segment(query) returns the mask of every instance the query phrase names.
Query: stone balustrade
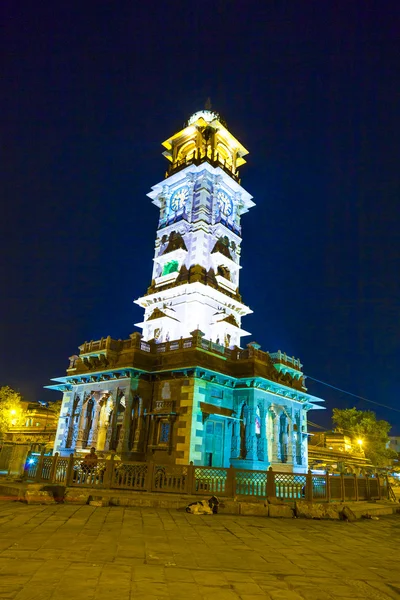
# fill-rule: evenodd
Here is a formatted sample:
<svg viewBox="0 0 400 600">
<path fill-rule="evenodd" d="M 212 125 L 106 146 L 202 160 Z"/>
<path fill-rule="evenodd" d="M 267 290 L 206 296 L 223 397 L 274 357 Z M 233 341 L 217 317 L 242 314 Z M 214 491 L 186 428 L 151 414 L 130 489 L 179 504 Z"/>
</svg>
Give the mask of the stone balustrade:
<svg viewBox="0 0 400 600">
<path fill-rule="evenodd" d="M 278 498 L 288 501 L 299 499 L 305 499 L 310 502 L 336 502 L 388 499 L 390 495 L 390 487 L 386 477 L 377 475 L 367 476 L 326 473 L 317 475 L 309 471 L 305 474 L 274 471 L 271 466 L 267 471 L 257 471 L 231 467 L 227 468 L 198 466 L 194 465 L 169 465 L 156 462 L 139 462 L 115 460 L 114 454 L 87 464 L 83 458 L 72 454 L 68 457 L 61 457 L 57 453 L 52 457 L 42 455 L 34 458 L 28 457 L 24 477 L 26 481 L 33 481 L 37 483 L 49 483 L 78 488 L 117 489 L 163 493 L 174 493 L 194 495 L 215 495 L 223 497 L 233 497 Z"/>
</svg>

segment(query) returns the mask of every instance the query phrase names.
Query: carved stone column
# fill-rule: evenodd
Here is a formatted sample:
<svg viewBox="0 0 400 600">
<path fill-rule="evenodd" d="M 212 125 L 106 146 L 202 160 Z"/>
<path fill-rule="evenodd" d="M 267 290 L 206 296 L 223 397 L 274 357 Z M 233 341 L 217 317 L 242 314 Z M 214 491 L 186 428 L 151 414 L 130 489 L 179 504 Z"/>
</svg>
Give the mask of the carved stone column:
<svg viewBox="0 0 400 600">
<path fill-rule="evenodd" d="M 107 434 L 109 417 L 108 410 L 108 404 L 110 401 L 111 394 L 109 394 L 101 400 L 101 406 L 99 424 L 97 435 L 96 443 L 98 451 L 103 451 L 105 448 L 106 438 Z"/>
<path fill-rule="evenodd" d="M 141 450 L 141 439 L 143 428 L 144 423 L 143 410 L 142 406 L 143 402 L 142 398 L 138 397 L 137 400 L 137 411 L 135 428 L 134 437 L 132 448 L 132 452 L 137 452 Z"/>
<path fill-rule="evenodd" d="M 286 447 L 286 458 L 287 462 L 294 462 L 293 459 L 293 426 L 292 411 L 284 407 L 283 412 L 286 418 L 284 435 L 283 436 L 283 442 Z"/>
<path fill-rule="evenodd" d="M 85 412 L 87 406 L 87 402 L 90 396 L 86 394 L 83 394 L 81 406 L 81 410 L 77 430 L 77 434 L 75 447 L 78 451 L 78 449 L 82 449 L 83 445 L 84 430 Z"/>
<path fill-rule="evenodd" d="M 279 414 L 275 406 L 274 408 L 271 409 L 272 428 L 272 456 L 271 458 L 272 462 L 279 462 L 280 459 L 279 454 L 279 439 L 280 423 Z"/>
<path fill-rule="evenodd" d="M 260 412 L 260 430 L 259 449 L 258 458 L 262 461 L 268 461 L 268 447 L 267 438 L 266 417 L 266 413 L 265 408 Z"/>
<path fill-rule="evenodd" d="M 248 412 L 248 427 L 246 427 L 246 448 L 247 452 L 246 455 L 246 459 L 253 460 L 257 460 L 257 440 L 255 432 L 255 413 L 256 409 L 253 407 L 249 407 Z"/>
<path fill-rule="evenodd" d="M 118 387 L 112 394 L 112 414 L 109 418 L 106 437 L 104 448 L 105 451 L 109 451 L 111 449 L 117 421 L 117 417 L 119 397 L 120 392 Z"/>
<path fill-rule="evenodd" d="M 129 443 L 131 424 L 132 408 L 133 398 L 131 388 L 129 387 L 126 392 L 125 397 L 125 409 L 123 423 L 121 429 L 117 448 L 117 452 L 129 452 Z"/>
<path fill-rule="evenodd" d="M 99 420 L 100 416 L 101 408 L 102 407 L 100 398 L 96 398 L 96 404 L 94 417 L 91 429 L 89 433 L 88 440 L 88 447 L 96 446 L 97 442 L 99 427 Z"/>
<path fill-rule="evenodd" d="M 236 418 L 233 422 L 232 434 L 231 447 L 231 458 L 239 458 L 240 456 L 240 420 Z"/>
</svg>

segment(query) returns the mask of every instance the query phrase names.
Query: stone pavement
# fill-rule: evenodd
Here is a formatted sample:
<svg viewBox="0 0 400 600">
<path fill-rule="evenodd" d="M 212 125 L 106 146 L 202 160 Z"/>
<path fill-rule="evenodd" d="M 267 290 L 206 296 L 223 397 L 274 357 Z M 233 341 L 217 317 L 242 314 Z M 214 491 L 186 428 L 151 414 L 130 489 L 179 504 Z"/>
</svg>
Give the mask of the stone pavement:
<svg viewBox="0 0 400 600">
<path fill-rule="evenodd" d="M 217 515 L 213 516 L 196 516 L 173 510 L 60 505 L 46 506 L 30 506 L 15 502 L 2 502 L 0 506 L 0 599 L 31 600 L 106 600 L 157 599 L 256 600 L 262 598 L 277 600 L 377 599 L 400 598 L 400 514 L 382 518 L 378 521 L 366 520 L 350 523 L 335 521 L 314 521 Z"/>
</svg>

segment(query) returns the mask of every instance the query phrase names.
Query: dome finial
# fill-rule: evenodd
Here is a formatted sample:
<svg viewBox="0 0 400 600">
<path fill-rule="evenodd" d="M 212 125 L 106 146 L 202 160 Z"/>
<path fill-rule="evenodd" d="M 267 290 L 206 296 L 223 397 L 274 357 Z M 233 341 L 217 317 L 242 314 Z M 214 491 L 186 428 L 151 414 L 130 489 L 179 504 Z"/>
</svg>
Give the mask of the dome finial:
<svg viewBox="0 0 400 600">
<path fill-rule="evenodd" d="M 207 110 L 211 110 L 212 106 L 210 97 L 207 97 L 207 99 L 205 103 L 205 109 Z"/>
</svg>

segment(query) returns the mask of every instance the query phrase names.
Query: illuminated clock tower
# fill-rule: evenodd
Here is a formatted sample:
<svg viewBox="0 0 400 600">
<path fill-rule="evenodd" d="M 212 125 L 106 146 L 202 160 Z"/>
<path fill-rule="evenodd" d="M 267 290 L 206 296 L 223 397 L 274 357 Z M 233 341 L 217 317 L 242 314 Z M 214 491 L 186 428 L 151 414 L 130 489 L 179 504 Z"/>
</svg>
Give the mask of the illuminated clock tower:
<svg viewBox="0 0 400 600">
<path fill-rule="evenodd" d="M 219 114 L 210 110 L 202 110 L 192 115 L 183 129 L 164 142 L 164 155 L 170 163 L 166 178 L 154 186 L 148 195 L 161 212 L 156 239 L 152 280 L 146 294 L 135 302 L 145 309 L 144 321 L 136 325 L 143 329 L 143 340 L 162 342 L 188 337 L 195 330 L 200 330 L 211 342 L 227 347 L 240 346 L 240 338 L 250 334 L 241 328 L 241 318 L 252 312 L 242 301 L 239 291 L 239 283 L 241 244 L 241 216 L 254 206 L 251 195 L 240 185 L 238 168 L 245 163 L 244 157 L 248 152 L 229 131 Z"/>
<path fill-rule="evenodd" d="M 260 482 L 271 465 L 276 471 L 307 472 L 307 412 L 319 408 L 320 399 L 308 394 L 300 360 L 280 352 L 265 352 L 255 341 L 241 345 L 241 338 L 250 334 L 242 328 L 242 317 L 252 312 L 243 302 L 239 290 L 241 243 L 241 216 L 254 206 L 251 195 L 241 187 L 238 170 L 245 162 L 247 151 L 229 131 L 218 113 L 205 109 L 192 115 L 183 129 L 164 142 L 164 155 L 170 163 L 166 176 L 148 195 L 160 211 L 155 246 L 151 283 L 145 294 L 135 302 L 144 309 L 144 320 L 138 324 L 143 333 L 133 332 L 125 339 L 114 339 L 109 336 L 80 344 L 79 355 L 73 354 L 65 376 L 55 378 L 49 388 L 64 392 L 54 451 L 64 456 L 74 452 L 81 454 L 93 447 L 104 457 L 115 455 L 130 462 L 126 470 L 113 473 L 131 473 L 123 485 L 141 480 L 147 467 L 139 464 L 144 461 L 155 466 L 154 477 L 175 481 L 176 467 L 190 465 L 243 469 L 246 478 L 249 469 L 261 472 L 253 481 Z"/>
</svg>

